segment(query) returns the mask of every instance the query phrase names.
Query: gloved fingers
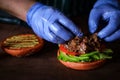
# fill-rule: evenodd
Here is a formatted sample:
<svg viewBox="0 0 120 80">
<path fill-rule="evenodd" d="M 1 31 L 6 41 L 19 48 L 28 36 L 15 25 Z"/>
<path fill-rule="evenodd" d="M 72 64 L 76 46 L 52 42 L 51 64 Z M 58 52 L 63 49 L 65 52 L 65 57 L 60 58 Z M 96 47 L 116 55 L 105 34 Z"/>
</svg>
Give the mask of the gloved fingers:
<svg viewBox="0 0 120 80">
<path fill-rule="evenodd" d="M 98 11 L 96 9 L 92 9 L 90 13 L 88 24 L 89 24 L 89 30 L 92 34 L 93 33 L 97 30 L 99 23 L 100 19 L 102 16 L 102 14 Z"/>
<path fill-rule="evenodd" d="M 71 40 L 69 39 L 73 38 L 74 35 L 65 28 L 63 27 L 65 26 L 63 26 L 56 22 L 57 23 L 54 23 L 51 27 L 50 25 L 50 30 L 56 35 L 60 37 L 62 39 L 66 41 Z"/>
<path fill-rule="evenodd" d="M 40 37 L 43 38 L 47 37 L 44 35 L 44 31 L 45 32 L 49 29 L 45 29 L 48 27 L 44 28 L 43 28 L 45 25 L 48 26 L 48 24 L 45 24 L 43 20 L 42 19 L 36 20 L 38 19 L 33 20 L 36 22 L 32 23 L 32 27 L 33 31 Z M 38 18 L 39 18 L 39 17 L 38 16 Z M 34 25 L 35 25 L 35 26 L 34 27 Z"/>
<path fill-rule="evenodd" d="M 40 37 L 48 41 L 55 43 L 57 43 L 57 41 L 53 40 L 57 37 L 53 34 L 52 33 L 49 28 L 48 29 L 49 24 L 43 22 L 43 20 L 39 19 L 40 22 L 38 22 L 36 20 L 36 25 L 38 26 L 32 27 L 32 28 L 35 33 Z M 42 21 L 40 21 L 40 20 L 41 20 Z M 44 26 L 45 26 L 45 27 L 44 28 Z M 59 39 L 58 38 L 58 40 L 59 40 Z M 62 40 L 61 39 L 61 41 L 62 41 Z"/>
<path fill-rule="evenodd" d="M 45 26 L 47 27 L 42 30 L 45 31 L 41 34 L 45 35 L 42 37 L 48 41 L 50 41 L 50 42 L 59 44 L 60 43 L 64 43 L 66 41 L 64 40 L 55 34 L 54 33 L 50 28 L 49 26 Z"/>
<path fill-rule="evenodd" d="M 47 41 L 51 41 L 50 42 L 58 44 L 63 43 L 66 41 L 64 40 L 55 34 L 51 31 L 50 32 L 46 34 L 46 38 L 48 38 Z"/>
<path fill-rule="evenodd" d="M 36 27 L 31 27 L 35 34 L 40 37 L 43 38 L 43 36 L 44 35 L 40 34 L 44 32 L 42 30 L 41 32 L 39 26 L 34 26 Z M 41 24 L 40 22 L 39 24 Z"/>
<path fill-rule="evenodd" d="M 110 42 L 115 40 L 120 39 L 120 29 L 113 34 L 105 38 L 105 41 Z"/>
<path fill-rule="evenodd" d="M 98 34 L 98 35 L 100 38 L 104 38 L 110 35 L 114 32 L 116 31 L 116 28 L 117 30 L 120 24 L 119 20 L 120 22 L 120 17 L 119 17 L 116 15 L 113 16 L 111 16 L 107 26 L 101 30 Z M 112 15 L 112 14 L 111 13 L 111 15 Z"/>
<path fill-rule="evenodd" d="M 61 24 L 67 29 L 71 32 L 76 36 L 77 36 L 81 37 L 83 34 L 80 30 L 73 22 L 63 15 L 61 15 L 58 21 L 59 21 L 60 25 Z"/>
<path fill-rule="evenodd" d="M 53 43 L 63 43 L 66 41 L 64 40 L 55 34 L 53 32 L 50 28 L 51 25 L 54 25 L 52 24 L 44 19 L 44 18 L 40 19 L 39 18 L 39 23 L 37 20 L 36 23 L 33 23 L 37 26 L 32 27 L 32 28 L 37 35 L 42 38 Z M 53 26 L 53 28 L 54 28 L 54 27 Z"/>
</svg>

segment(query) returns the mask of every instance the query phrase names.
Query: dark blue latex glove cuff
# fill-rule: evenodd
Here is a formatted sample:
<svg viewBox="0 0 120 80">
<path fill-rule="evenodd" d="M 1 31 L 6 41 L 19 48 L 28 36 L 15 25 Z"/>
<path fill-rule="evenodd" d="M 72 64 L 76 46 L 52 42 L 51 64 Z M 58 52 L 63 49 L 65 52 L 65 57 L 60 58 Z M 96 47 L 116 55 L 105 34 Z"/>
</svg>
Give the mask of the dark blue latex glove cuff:
<svg viewBox="0 0 120 80">
<path fill-rule="evenodd" d="M 44 6 L 44 5 L 38 2 L 36 2 L 36 3 L 32 5 L 32 6 L 29 10 L 27 14 L 27 23 L 30 27 L 31 26 L 31 22 L 30 21 L 33 15 L 37 9 Z"/>
</svg>

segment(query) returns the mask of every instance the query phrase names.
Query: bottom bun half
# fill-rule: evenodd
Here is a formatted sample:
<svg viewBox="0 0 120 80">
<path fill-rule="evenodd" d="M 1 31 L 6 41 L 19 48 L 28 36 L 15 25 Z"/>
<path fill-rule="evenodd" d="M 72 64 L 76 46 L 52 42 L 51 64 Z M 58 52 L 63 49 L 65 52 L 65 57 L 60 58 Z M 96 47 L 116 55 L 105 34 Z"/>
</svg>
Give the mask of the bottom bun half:
<svg viewBox="0 0 120 80">
<path fill-rule="evenodd" d="M 60 63 L 61 63 L 65 66 L 72 69 L 79 70 L 89 70 L 97 68 L 104 64 L 106 61 L 107 60 L 99 60 L 92 62 L 68 62 L 67 60 L 67 62 L 60 60 L 59 59 Z M 59 51 L 58 49 L 57 56 L 59 56 Z"/>
<path fill-rule="evenodd" d="M 4 41 L 6 41 L 8 38 L 4 40 L 1 45 L 2 49 L 7 53 L 13 56 L 20 57 L 27 56 L 32 54 L 40 50 L 42 49 L 40 48 L 42 48 L 44 44 L 44 40 L 41 38 L 33 34 L 23 34 L 19 35 L 14 35 L 17 36 L 33 36 L 34 35 L 38 41 L 40 43 L 32 47 L 29 47 L 17 49 L 10 49 L 6 47 L 3 46 L 5 45 Z M 12 35 L 12 37 L 13 37 L 13 36 Z M 21 42 L 22 42 L 22 41 L 21 40 Z M 19 44 L 19 43 L 18 42 L 18 44 Z"/>
</svg>

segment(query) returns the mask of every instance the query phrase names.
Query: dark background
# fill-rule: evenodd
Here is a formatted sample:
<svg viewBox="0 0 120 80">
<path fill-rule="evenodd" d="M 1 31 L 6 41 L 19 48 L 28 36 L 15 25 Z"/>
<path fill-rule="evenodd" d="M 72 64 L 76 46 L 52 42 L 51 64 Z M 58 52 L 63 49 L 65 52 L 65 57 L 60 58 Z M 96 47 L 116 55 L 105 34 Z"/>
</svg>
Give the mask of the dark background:
<svg viewBox="0 0 120 80">
<path fill-rule="evenodd" d="M 91 9 L 92 9 L 93 5 L 94 4 L 96 0 L 35 0 L 39 2 L 40 2 L 49 6 L 52 6 L 64 13 L 65 15 L 69 17 L 73 16 L 77 16 L 80 15 L 78 16 L 87 15 L 88 16 Z M 7 23 L 17 24 L 24 25 L 28 25 L 26 23 L 15 17 L 9 14 L 4 11 L 0 10 L 0 22 Z"/>
</svg>

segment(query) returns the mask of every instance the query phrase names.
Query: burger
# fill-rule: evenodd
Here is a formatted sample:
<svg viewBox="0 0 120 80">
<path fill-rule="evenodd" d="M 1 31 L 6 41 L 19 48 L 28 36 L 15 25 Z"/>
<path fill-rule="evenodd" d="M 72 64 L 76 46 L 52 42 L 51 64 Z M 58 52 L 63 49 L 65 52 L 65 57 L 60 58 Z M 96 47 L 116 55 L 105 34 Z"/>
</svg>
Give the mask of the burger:
<svg viewBox="0 0 120 80">
<path fill-rule="evenodd" d="M 42 46 L 43 48 L 44 43 L 43 39 L 39 37 L 34 34 L 18 34 L 20 35 L 15 35 L 7 38 L 1 42 L 1 48 L 7 53 L 13 56 L 17 57 L 21 57 L 30 55 L 40 50 L 41 50 Z"/>
<path fill-rule="evenodd" d="M 57 57 L 60 62 L 67 67 L 72 69 L 79 70 L 89 70 L 97 68 L 105 63 L 106 61 L 107 60 L 112 58 L 112 55 L 113 51 L 111 49 L 107 48 L 105 44 L 102 40 L 97 37 L 97 33 L 90 35 L 86 35 L 82 37 L 78 38 L 80 37 L 75 37 L 75 38 L 63 44 L 59 44 L 59 48 L 57 53 Z"/>
</svg>

